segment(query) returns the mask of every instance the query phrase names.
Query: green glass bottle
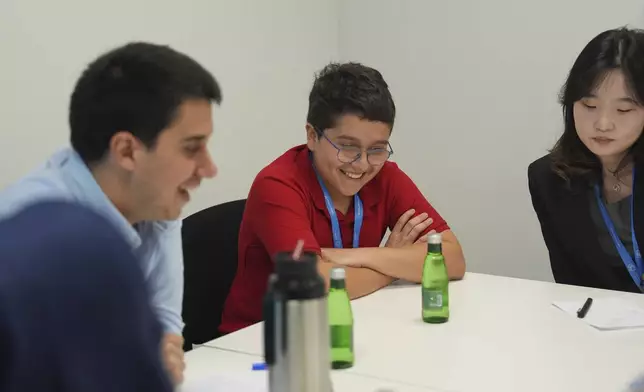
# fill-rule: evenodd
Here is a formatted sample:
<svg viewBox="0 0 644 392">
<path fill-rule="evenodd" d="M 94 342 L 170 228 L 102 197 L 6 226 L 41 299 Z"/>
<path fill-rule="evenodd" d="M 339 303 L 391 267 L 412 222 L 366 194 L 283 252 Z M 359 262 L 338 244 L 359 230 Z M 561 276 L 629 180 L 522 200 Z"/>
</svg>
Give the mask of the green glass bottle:
<svg viewBox="0 0 644 392">
<path fill-rule="evenodd" d="M 328 314 L 330 329 L 331 355 L 331 367 L 334 369 L 343 369 L 352 367 L 354 362 L 353 337 L 353 317 L 350 300 L 346 289 L 345 276 L 345 270 L 342 268 L 332 268 L 330 276 L 330 288 L 328 298 Z"/>
<path fill-rule="evenodd" d="M 449 297 L 448 288 L 449 280 L 445 263 L 442 253 L 442 240 L 440 234 L 431 234 L 428 239 L 428 252 L 425 259 L 422 276 L 422 317 L 424 322 L 431 323 L 443 323 L 448 321 L 449 317 Z"/>
</svg>

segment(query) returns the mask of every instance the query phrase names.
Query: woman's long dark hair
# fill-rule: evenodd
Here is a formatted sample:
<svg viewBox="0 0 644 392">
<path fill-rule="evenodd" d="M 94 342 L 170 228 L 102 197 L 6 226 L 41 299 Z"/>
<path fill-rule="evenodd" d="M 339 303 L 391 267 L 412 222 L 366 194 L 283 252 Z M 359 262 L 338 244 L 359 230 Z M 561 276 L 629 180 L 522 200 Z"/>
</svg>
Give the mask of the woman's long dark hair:
<svg viewBox="0 0 644 392">
<path fill-rule="evenodd" d="M 588 180 L 597 180 L 601 178 L 601 162 L 583 143 L 578 136 L 575 126 L 573 112 L 574 103 L 585 97 L 589 96 L 599 86 L 612 70 L 621 70 L 632 97 L 641 105 L 644 103 L 644 30 L 621 28 L 603 32 L 591 40 L 580 53 L 574 64 L 562 89 L 560 96 L 560 103 L 563 109 L 564 127 L 563 134 L 550 152 L 553 170 L 561 177 L 569 182 L 574 178 L 580 178 Z M 634 161 L 644 161 L 644 143 L 641 136 L 631 148 L 630 154 Z"/>
</svg>

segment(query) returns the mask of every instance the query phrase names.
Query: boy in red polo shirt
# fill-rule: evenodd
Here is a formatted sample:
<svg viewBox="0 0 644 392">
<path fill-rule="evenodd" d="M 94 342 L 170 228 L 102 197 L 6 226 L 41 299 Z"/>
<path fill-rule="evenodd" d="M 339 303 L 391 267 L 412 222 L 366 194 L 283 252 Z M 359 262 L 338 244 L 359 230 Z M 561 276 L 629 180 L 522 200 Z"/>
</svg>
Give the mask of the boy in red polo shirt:
<svg viewBox="0 0 644 392">
<path fill-rule="evenodd" d="M 227 334 L 262 320 L 261 304 L 273 266 L 272 256 L 279 252 L 293 250 L 299 240 L 304 240 L 304 250 L 317 253 L 319 270 L 328 283 L 330 269 L 340 264 L 345 266 L 348 292 L 351 298 L 367 295 L 399 279 L 420 282 L 426 247 L 423 240 L 430 231 L 442 233 L 444 254 L 450 279 L 460 279 L 464 275 L 465 263 L 461 247 L 445 221 L 430 204 L 407 175 L 388 159 L 393 152 L 389 140 L 395 117 L 395 106 L 387 85 L 377 70 L 356 63 L 330 64 L 323 69 L 316 79 L 309 97 L 309 108 L 306 127 L 307 143 L 289 150 L 266 167 L 258 174 L 250 190 L 240 230 L 238 270 L 224 308 L 220 331 Z M 379 247 L 388 228 L 393 230 L 385 246 Z"/>
</svg>

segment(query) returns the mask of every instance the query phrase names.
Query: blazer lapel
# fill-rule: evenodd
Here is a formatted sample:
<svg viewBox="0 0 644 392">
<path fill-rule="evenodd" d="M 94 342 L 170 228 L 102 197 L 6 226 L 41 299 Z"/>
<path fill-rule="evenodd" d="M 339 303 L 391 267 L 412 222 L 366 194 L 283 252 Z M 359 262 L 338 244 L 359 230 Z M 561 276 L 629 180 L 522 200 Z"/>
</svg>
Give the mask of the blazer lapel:
<svg viewBox="0 0 644 392">
<path fill-rule="evenodd" d="M 562 232 L 561 238 L 567 238 L 570 242 L 561 245 L 568 250 L 570 255 L 580 255 L 579 260 L 589 260 L 585 265 L 579 265 L 580 268 L 591 270 L 593 275 L 600 276 L 604 276 L 611 274 L 609 267 L 605 262 L 604 253 L 597 239 L 598 237 L 594 222 L 591 217 L 591 206 L 588 193 L 590 188 L 585 184 L 580 182 L 571 184 L 572 189 L 564 189 L 559 193 L 560 201 L 559 205 L 561 209 L 558 215 L 562 219 L 555 219 Z"/>
</svg>

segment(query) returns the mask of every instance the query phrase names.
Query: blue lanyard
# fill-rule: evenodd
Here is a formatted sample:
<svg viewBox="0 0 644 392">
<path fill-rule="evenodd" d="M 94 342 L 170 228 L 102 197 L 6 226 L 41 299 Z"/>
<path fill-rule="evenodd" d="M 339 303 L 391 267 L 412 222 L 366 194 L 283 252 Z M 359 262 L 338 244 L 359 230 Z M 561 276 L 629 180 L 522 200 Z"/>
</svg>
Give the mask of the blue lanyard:
<svg viewBox="0 0 644 392">
<path fill-rule="evenodd" d="M 330 217 L 332 229 L 334 248 L 343 248 L 343 245 L 340 227 L 335 208 L 332 200 L 328 191 L 315 167 L 314 168 L 323 193 L 326 207 Z M 360 233 L 363 221 L 363 204 L 357 193 L 354 196 L 354 217 L 353 248 L 359 248 L 359 241 Z"/>
<path fill-rule="evenodd" d="M 615 246 L 622 260 L 633 280 L 640 289 L 644 290 L 643 284 L 644 263 L 639 248 L 635 234 L 634 221 L 634 189 L 631 195 L 630 204 L 630 215 L 631 231 L 634 255 L 634 260 L 618 236 L 616 230 L 603 202 L 600 191 L 599 186 L 595 184 L 595 193 L 600 212 Z M 633 169 L 633 190 L 635 183 L 635 169 Z"/>
</svg>

